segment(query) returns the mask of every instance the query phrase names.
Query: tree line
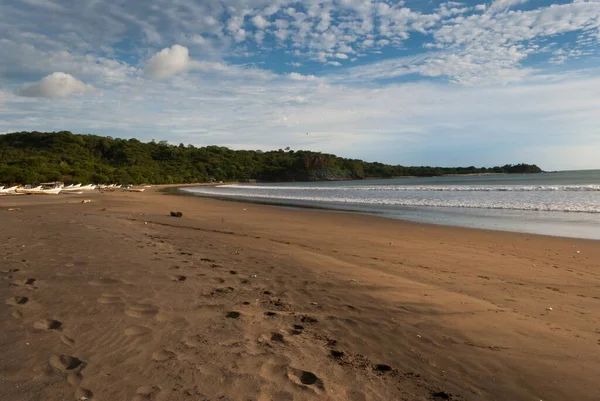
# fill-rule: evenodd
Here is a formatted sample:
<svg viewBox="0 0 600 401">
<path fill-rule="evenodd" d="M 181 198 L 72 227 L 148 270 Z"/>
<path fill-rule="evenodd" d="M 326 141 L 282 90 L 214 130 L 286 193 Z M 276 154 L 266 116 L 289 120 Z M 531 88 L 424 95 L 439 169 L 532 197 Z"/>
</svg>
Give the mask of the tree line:
<svg viewBox="0 0 600 401">
<path fill-rule="evenodd" d="M 93 135 L 85 135 L 62 132 L 18 132 L 0 135 L 0 184 L 22 183 L 35 184 L 42 182 L 61 181 L 67 183 L 169 184 L 216 181 L 303 181 L 384 178 L 403 176 L 437 176 L 449 174 L 510 173 L 535 173 L 543 171 L 537 166 L 526 164 L 508 165 L 489 168 L 465 167 L 435 167 L 427 166 L 413 167 L 366 162 L 361 160 L 338 157 L 334 155 L 310 151 L 278 150 L 265 152 L 258 150 L 235 150 L 218 146 L 195 147 L 191 145 L 171 145 L 165 141 L 144 143 L 136 139 L 123 139 Z"/>
</svg>

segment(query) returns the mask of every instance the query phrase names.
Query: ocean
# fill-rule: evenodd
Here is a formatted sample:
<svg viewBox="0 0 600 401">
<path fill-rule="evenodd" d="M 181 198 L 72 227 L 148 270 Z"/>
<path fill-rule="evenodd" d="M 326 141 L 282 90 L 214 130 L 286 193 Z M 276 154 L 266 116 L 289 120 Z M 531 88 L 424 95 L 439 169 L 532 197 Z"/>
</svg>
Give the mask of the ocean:
<svg viewBox="0 0 600 401">
<path fill-rule="evenodd" d="M 196 195 L 276 204 L 285 206 L 313 207 L 380 215 L 385 217 L 429 223 L 570 237 L 600 239 L 600 170 L 587 170 L 521 175 L 456 176 L 303 183 L 249 184 L 191 187 L 181 190 Z"/>
</svg>

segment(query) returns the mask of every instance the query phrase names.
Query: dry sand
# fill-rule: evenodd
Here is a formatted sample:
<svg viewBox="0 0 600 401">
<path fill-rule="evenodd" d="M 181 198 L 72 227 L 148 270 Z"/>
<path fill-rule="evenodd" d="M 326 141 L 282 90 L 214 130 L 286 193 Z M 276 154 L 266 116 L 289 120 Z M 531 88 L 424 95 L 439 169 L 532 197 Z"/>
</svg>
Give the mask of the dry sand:
<svg viewBox="0 0 600 401">
<path fill-rule="evenodd" d="M 0 401 L 104 400 L 108 401 L 235 400 L 600 400 L 600 242 L 417 224 L 361 215 L 290 209 L 162 194 L 149 190 L 143 193 L 101 193 L 92 195 L 0 197 Z M 171 210 L 183 211 L 183 218 L 169 217 Z"/>
</svg>

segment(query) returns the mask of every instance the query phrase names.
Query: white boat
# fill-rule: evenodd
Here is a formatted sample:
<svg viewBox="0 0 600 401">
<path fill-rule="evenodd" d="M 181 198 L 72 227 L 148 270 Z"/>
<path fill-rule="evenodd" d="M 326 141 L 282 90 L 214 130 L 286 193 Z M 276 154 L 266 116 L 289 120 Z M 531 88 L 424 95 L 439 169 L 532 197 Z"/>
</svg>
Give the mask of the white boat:
<svg viewBox="0 0 600 401">
<path fill-rule="evenodd" d="M 55 195 L 60 193 L 62 189 L 63 188 L 57 187 L 54 188 L 38 190 L 35 194 L 50 195 Z"/>
<path fill-rule="evenodd" d="M 79 190 L 83 190 L 87 191 L 88 190 L 92 190 L 96 189 L 96 185 L 91 184 L 87 184 L 89 185 L 81 186 L 80 185 Z"/>
<path fill-rule="evenodd" d="M 124 191 L 135 192 L 144 192 L 145 188 L 123 188 Z"/>
<path fill-rule="evenodd" d="M 81 186 L 79 183 L 79 186 L 68 187 L 62 188 L 62 191 L 67 192 L 71 192 L 88 191 L 96 189 L 96 186 L 92 184 Z"/>
<path fill-rule="evenodd" d="M 25 194 L 46 195 L 55 195 L 60 193 L 61 192 L 61 188 L 56 188 L 44 189 L 43 190 L 41 186 L 40 187 L 32 188 L 26 189 L 28 188 L 19 188 L 15 189 L 16 193 Z"/>
<path fill-rule="evenodd" d="M 12 186 L 14 187 L 4 188 L 5 187 L 0 188 L 0 193 L 6 194 L 7 193 L 15 193 L 15 190 L 19 187 L 17 186 Z"/>
<path fill-rule="evenodd" d="M 26 194 L 34 192 L 42 189 L 41 185 L 37 187 L 27 188 L 22 187 L 14 189 L 16 193 L 24 193 Z"/>
<path fill-rule="evenodd" d="M 75 190 L 71 191 L 69 190 L 65 191 L 63 190 L 59 193 L 63 194 L 72 195 L 80 195 L 84 193 L 84 191 L 77 191 Z"/>
</svg>

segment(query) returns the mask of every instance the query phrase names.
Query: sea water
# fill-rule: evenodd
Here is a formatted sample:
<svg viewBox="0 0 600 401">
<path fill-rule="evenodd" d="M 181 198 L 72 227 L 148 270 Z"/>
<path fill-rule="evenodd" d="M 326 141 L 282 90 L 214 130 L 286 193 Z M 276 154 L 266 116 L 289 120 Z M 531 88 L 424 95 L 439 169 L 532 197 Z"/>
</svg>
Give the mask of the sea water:
<svg viewBox="0 0 600 401">
<path fill-rule="evenodd" d="M 305 183 L 245 184 L 185 188 L 187 192 L 198 195 L 271 203 L 283 205 L 319 207 L 381 215 L 387 217 L 430 223 L 573 237 L 600 239 L 600 170 L 587 170 L 519 175 L 455 176 Z"/>
</svg>

